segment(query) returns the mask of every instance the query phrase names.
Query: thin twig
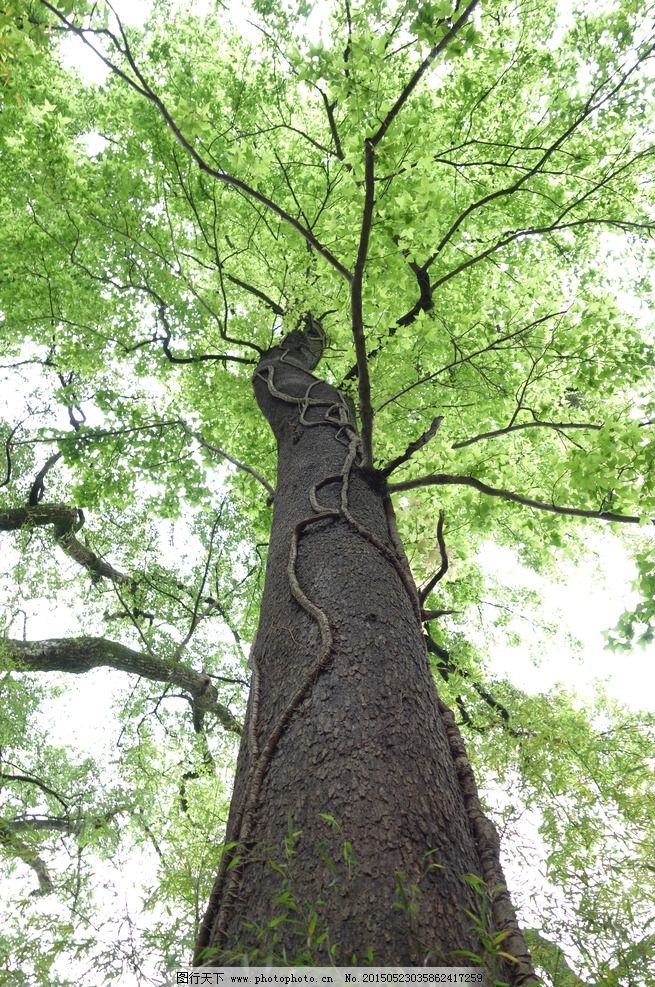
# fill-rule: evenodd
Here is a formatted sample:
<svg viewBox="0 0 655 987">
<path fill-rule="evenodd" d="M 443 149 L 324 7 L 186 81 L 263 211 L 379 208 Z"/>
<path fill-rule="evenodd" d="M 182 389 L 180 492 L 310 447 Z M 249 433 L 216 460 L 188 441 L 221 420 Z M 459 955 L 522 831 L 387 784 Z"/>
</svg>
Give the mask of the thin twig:
<svg viewBox="0 0 655 987">
<path fill-rule="evenodd" d="M 254 468 L 237 459 L 221 448 L 205 440 L 201 435 L 194 431 L 184 422 L 180 420 L 179 424 L 186 433 L 197 441 L 203 447 L 219 455 L 238 468 L 255 478 L 266 490 L 269 496 L 271 503 L 275 496 L 275 490 L 266 478 Z"/>
<path fill-rule="evenodd" d="M 503 344 L 522 336 L 549 320 L 564 316 L 567 312 L 568 308 L 544 315 L 523 326 L 497 337 L 486 345 L 468 354 L 455 356 L 455 359 L 437 370 L 423 376 L 412 382 L 402 389 L 383 401 L 376 410 L 376 414 L 405 395 L 415 388 L 435 379 L 439 376 L 453 369 L 461 364 L 468 362 L 485 353 L 502 349 Z"/>
<path fill-rule="evenodd" d="M 442 238 L 431 256 L 424 265 L 425 269 L 429 268 L 461 225 L 472 212 L 501 197 L 510 195 L 518 190 L 532 177 L 540 172 L 547 161 L 572 135 L 580 127 L 582 123 L 611 99 L 622 87 L 630 76 L 653 50 L 652 45 L 624 74 L 618 83 L 603 96 L 595 101 L 594 99 L 609 80 L 605 79 L 595 88 L 574 120 L 546 150 L 535 164 L 512 184 L 489 193 L 467 207 L 457 218 Z"/>
<path fill-rule="evenodd" d="M 217 513 L 211 528 L 207 553 L 199 588 L 195 596 L 191 619 L 187 632 L 176 647 L 173 657 L 173 661 L 179 661 L 182 655 L 203 617 L 208 615 L 214 608 L 214 601 L 202 615 L 200 611 L 200 605 L 202 596 L 204 592 L 212 559 L 215 536 L 221 522 L 225 503 L 224 499 Z"/>
<path fill-rule="evenodd" d="M 137 66 L 124 33 L 123 38 L 125 47 L 121 47 L 116 37 L 111 32 L 105 31 L 119 52 L 125 57 L 135 77 L 131 76 L 93 46 L 88 37 L 85 29 L 77 27 L 66 16 L 47 0 L 40 0 L 43 6 L 56 16 L 65 26 L 67 30 L 76 35 L 108 68 L 131 88 L 155 106 L 173 135 L 192 158 L 201 170 L 226 186 L 236 188 L 250 198 L 262 204 L 295 230 L 349 283 L 352 279 L 352 275 L 329 250 L 316 237 L 313 233 L 271 199 L 242 180 L 215 168 L 206 161 L 191 142 L 183 133 L 161 98 L 154 92 L 149 82 Z M 116 17 L 122 32 L 122 24 Z"/>
<path fill-rule="evenodd" d="M 425 486 L 436 485 L 462 485 L 469 486 L 484 494 L 520 504 L 531 508 L 558 514 L 620 523 L 643 524 L 643 516 L 624 515 L 603 511 L 595 511 L 581 508 L 561 506 L 527 497 L 501 488 L 495 488 L 471 476 L 442 474 L 434 474 L 388 485 L 388 490 L 393 493 Z M 649 519 L 649 523 L 655 524 L 655 519 Z"/>
<path fill-rule="evenodd" d="M 530 428 L 549 428 L 555 430 L 579 429 L 582 430 L 599 430 L 603 428 L 603 424 L 566 422 L 562 423 L 536 420 L 531 422 L 510 425 L 502 428 L 481 433 L 465 440 L 452 444 L 451 449 L 459 449 L 467 447 L 477 442 L 507 434 L 511 432 L 518 431 Z"/>
</svg>

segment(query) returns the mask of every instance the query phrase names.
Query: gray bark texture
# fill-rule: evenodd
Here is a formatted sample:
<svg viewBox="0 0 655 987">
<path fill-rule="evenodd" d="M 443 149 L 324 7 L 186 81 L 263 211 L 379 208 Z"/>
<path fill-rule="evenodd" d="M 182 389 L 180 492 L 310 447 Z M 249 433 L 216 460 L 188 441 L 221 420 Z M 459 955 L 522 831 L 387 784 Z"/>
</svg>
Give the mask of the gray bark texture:
<svg viewBox="0 0 655 987">
<path fill-rule="evenodd" d="M 277 439 L 279 459 L 271 538 L 259 628 L 251 655 L 253 679 L 226 837 L 228 845 L 198 939 L 195 963 L 237 965 L 246 955 L 251 961 L 394 965 L 467 965 L 456 950 L 483 951 L 467 910 L 479 914 L 484 906 L 465 875 L 484 876 L 474 821 L 425 653 L 416 591 L 398 540 L 383 477 L 360 467 L 352 404 L 335 388 L 314 378 L 303 349 L 290 337 L 263 357 L 253 379 L 257 400 Z"/>
</svg>

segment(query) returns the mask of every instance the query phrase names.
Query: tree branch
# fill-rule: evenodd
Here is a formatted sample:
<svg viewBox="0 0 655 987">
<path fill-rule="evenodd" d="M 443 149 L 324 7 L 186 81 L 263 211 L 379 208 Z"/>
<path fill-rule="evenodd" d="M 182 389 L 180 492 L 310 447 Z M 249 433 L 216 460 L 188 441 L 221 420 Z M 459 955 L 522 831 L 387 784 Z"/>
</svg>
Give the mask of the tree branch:
<svg viewBox="0 0 655 987">
<path fill-rule="evenodd" d="M 649 57 L 654 48 L 651 44 L 638 58 L 634 65 L 625 71 L 618 83 L 596 103 L 592 102 L 604 85 L 610 81 L 611 76 L 594 89 L 586 104 L 570 126 L 548 146 L 501 145 L 494 142 L 470 141 L 448 150 L 454 152 L 469 144 L 488 144 L 507 147 L 513 150 L 538 151 L 542 153 L 535 165 L 525 168 L 524 174 L 515 182 L 484 196 L 471 204 L 457 217 L 423 266 L 416 265 L 415 274 L 419 280 L 420 298 L 388 331 L 388 336 L 393 338 L 399 327 L 411 324 L 421 311 L 427 311 L 433 307 L 433 294 L 442 284 L 516 240 L 524 236 L 539 235 L 588 224 L 608 225 L 623 229 L 641 229 L 652 230 L 653 224 L 624 221 L 619 219 L 589 217 L 570 223 L 562 223 L 564 216 L 589 198 L 595 191 L 606 186 L 636 161 L 653 154 L 653 148 L 648 148 L 638 153 L 629 161 L 598 182 L 593 184 L 592 188 L 567 206 L 553 224 L 511 232 L 505 235 L 495 244 L 460 264 L 430 284 L 427 272 L 429 268 L 468 216 L 488 203 L 517 191 L 532 177 L 543 174 L 551 174 L 542 167 L 555 152 L 567 154 L 561 147 L 588 116 L 611 99 L 643 61 Z M 369 360 L 380 353 L 384 346 L 379 346 L 369 354 Z M 357 370 L 352 366 L 345 379 L 355 378 Z"/>
<path fill-rule="evenodd" d="M 374 147 L 380 142 L 427 70 L 435 59 L 449 44 L 464 25 L 478 3 L 478 0 L 472 0 L 439 42 L 432 48 L 422 63 L 415 71 L 375 134 L 370 140 Z"/>
<path fill-rule="evenodd" d="M 24 423 L 24 421 L 21 421 L 11 429 L 5 443 L 6 472 L 4 480 L 0 483 L 0 487 L 8 486 L 11 480 L 12 472 L 11 448 L 13 439 Z M 33 361 L 37 363 L 41 361 Z"/>
<path fill-rule="evenodd" d="M 449 562 L 443 532 L 445 516 L 445 512 L 442 508 L 439 512 L 439 516 L 437 528 L 437 540 L 440 551 L 441 561 L 440 567 L 437 572 L 419 591 L 419 602 L 422 608 L 425 601 L 436 585 L 445 575 L 448 569 Z"/>
<path fill-rule="evenodd" d="M 504 236 L 494 244 L 474 256 L 470 256 L 464 261 L 431 283 L 430 289 L 432 294 L 440 287 L 459 274 L 485 259 L 509 244 L 520 238 L 545 234 L 587 225 L 608 226 L 626 231 L 633 230 L 646 230 L 650 232 L 655 228 L 655 223 L 649 222 L 626 221 L 608 217 L 588 217 L 562 224 L 559 219 L 550 224 L 544 226 L 521 229 L 513 231 Z"/>
<path fill-rule="evenodd" d="M 154 337 L 151 342 L 161 342 L 164 354 L 171 364 L 192 364 L 213 361 L 222 362 L 224 366 L 229 362 L 233 362 L 248 365 L 255 365 L 257 361 L 251 358 L 236 355 L 218 354 L 199 354 L 186 357 L 180 357 L 173 354 L 170 348 L 170 344 L 172 337 L 172 330 L 166 314 L 166 305 L 160 297 L 146 286 L 144 290 L 158 299 L 161 303 L 158 310 L 158 316 L 164 327 L 165 333 L 164 337 Z M 189 288 L 196 298 L 201 301 L 193 287 L 189 284 Z M 143 287 L 135 285 L 134 287 Z"/>
<path fill-rule="evenodd" d="M 262 290 L 246 282 L 234 275 L 228 273 L 224 271 L 222 277 L 256 297 L 269 307 L 276 315 L 282 316 L 286 313 L 284 309 Z M 259 352 L 262 352 L 258 346 Z M 251 346 L 256 345 L 251 343 Z"/>
<path fill-rule="evenodd" d="M 198 433 L 193 431 L 184 421 L 178 422 L 186 434 L 193 438 L 203 447 L 219 455 L 238 468 L 255 478 L 266 490 L 269 496 L 270 502 L 272 502 L 275 496 L 275 490 L 268 480 L 254 468 L 237 459 L 221 448 L 207 441 Z"/>
<path fill-rule="evenodd" d="M 337 158 L 342 161 L 344 157 L 343 151 L 335 120 L 334 113 L 335 103 L 329 101 L 327 95 L 320 87 L 318 90 L 322 98 L 325 108 L 329 126 Z"/>
<path fill-rule="evenodd" d="M 604 425 L 591 423 L 583 423 L 567 422 L 561 423 L 536 420 L 531 422 L 510 425 L 502 428 L 481 433 L 468 439 L 452 444 L 451 449 L 459 449 L 467 447 L 481 441 L 510 433 L 511 432 L 532 428 L 549 428 L 555 430 L 572 430 L 576 429 L 585 430 L 601 430 Z"/>
<path fill-rule="evenodd" d="M 0 512 L 0 531 L 12 531 L 26 528 L 53 525 L 55 541 L 69 557 L 86 569 L 95 579 L 106 578 L 115 583 L 127 583 L 130 577 L 118 570 L 95 554 L 92 550 L 77 539 L 76 534 L 84 524 L 84 516 L 80 510 L 63 504 L 44 505 L 37 503 L 25 507 L 9 509 Z"/>
<path fill-rule="evenodd" d="M 39 888 L 32 893 L 33 897 L 46 895 L 54 892 L 54 886 L 46 864 L 33 847 L 21 840 L 13 828 L 10 822 L 0 820 L 0 845 L 4 846 L 11 851 L 34 871 L 38 880 Z"/>
<path fill-rule="evenodd" d="M 642 524 L 644 519 L 639 516 L 624 515 L 603 511 L 596 511 L 580 508 L 561 506 L 527 497 L 501 488 L 495 488 L 471 476 L 442 474 L 433 474 L 422 477 L 387 485 L 389 492 L 398 492 L 424 486 L 437 485 L 462 485 L 469 486 L 484 494 L 520 504 L 532 508 L 562 515 L 581 517 L 621 523 Z M 655 519 L 651 519 L 650 523 L 655 524 Z"/>
<path fill-rule="evenodd" d="M 79 832 L 83 824 L 81 821 L 65 817 L 40 817 L 27 817 L 11 820 L 11 828 L 17 832 L 46 831 L 62 832 L 68 834 L 75 834 Z"/>
<path fill-rule="evenodd" d="M 45 491 L 44 480 L 47 474 L 63 456 L 63 452 L 59 451 L 50 456 L 46 461 L 44 465 L 38 472 L 32 485 L 28 499 L 28 506 L 37 506 L 41 501 Z"/>
<path fill-rule="evenodd" d="M 363 454 L 362 465 L 369 468 L 373 466 L 372 436 L 373 426 L 373 416 L 363 316 L 363 278 L 371 229 L 374 204 L 374 156 L 375 152 L 373 143 L 367 139 L 364 146 L 365 160 L 365 199 L 357 257 L 351 287 L 351 311 L 358 377 L 359 411 L 360 409 L 362 448 Z"/>
<path fill-rule="evenodd" d="M 216 533 L 221 523 L 226 498 L 224 498 L 211 526 L 209 541 L 204 567 L 199 587 L 195 595 L 189 626 L 187 631 L 176 647 L 173 658 L 177 664 L 181 657 L 203 618 L 208 616 L 214 608 L 213 600 L 201 614 L 200 607 L 213 555 Z M 202 713 L 198 712 L 199 718 L 202 719 Z"/>
<path fill-rule="evenodd" d="M 504 727 L 510 735 L 516 738 L 520 738 L 528 735 L 528 731 L 522 731 L 510 726 L 510 714 L 505 705 L 498 700 L 476 680 L 472 678 L 471 674 L 468 670 L 457 665 L 453 660 L 449 651 L 437 643 L 432 637 L 427 629 L 424 629 L 424 638 L 427 651 L 436 656 L 439 661 L 436 669 L 444 681 L 448 682 L 450 675 L 455 674 L 467 681 L 484 702 L 501 718 Z"/>
<path fill-rule="evenodd" d="M 404 453 L 389 462 L 389 464 L 381 470 L 382 475 L 388 476 L 401 465 L 409 460 L 412 455 L 428 443 L 435 435 L 443 421 L 443 416 L 437 416 L 433 420 L 427 430 L 416 440 L 408 445 Z"/>
<path fill-rule="evenodd" d="M 404 388 L 382 402 L 376 410 L 377 414 L 388 405 L 394 402 L 415 388 L 435 379 L 442 374 L 485 353 L 501 349 L 503 344 L 517 339 L 547 321 L 565 315 L 568 309 L 564 309 L 544 315 L 517 329 L 499 336 L 486 345 L 462 356 L 456 356 L 454 360 L 435 371 L 425 375 L 410 383 Z"/>
<path fill-rule="evenodd" d="M 18 782 L 25 784 L 30 784 L 37 787 L 46 794 L 48 794 L 55 798 L 62 806 L 64 809 L 68 810 L 68 803 L 63 797 L 41 780 L 32 776 L 23 774 L 16 774 L 12 772 L 2 772 L 0 775 L 0 787 L 3 781 Z"/>
<path fill-rule="evenodd" d="M 419 290 L 419 297 L 410 310 L 396 320 L 396 323 L 387 329 L 387 338 L 393 338 L 396 334 L 398 329 L 411 324 L 421 311 L 430 311 L 434 306 L 430 286 L 429 274 L 412 260 L 408 265 L 416 277 Z M 367 357 L 369 362 L 380 354 L 384 348 L 382 341 L 378 346 L 368 352 Z M 344 376 L 344 380 L 354 379 L 358 374 L 358 367 L 355 362 Z"/>
<path fill-rule="evenodd" d="M 619 82 L 602 97 L 594 101 L 609 79 L 605 79 L 594 89 L 581 111 L 567 128 L 548 146 L 535 164 L 512 184 L 489 193 L 467 207 L 451 225 L 424 266 L 427 271 L 455 233 L 470 214 L 496 199 L 510 195 L 517 191 L 532 177 L 541 172 L 543 166 L 548 160 L 591 115 L 602 107 L 617 93 L 640 64 L 654 50 L 652 45 L 622 76 Z"/>
<path fill-rule="evenodd" d="M 39 672 L 60 671 L 75 674 L 82 674 L 98 667 L 110 667 L 129 674 L 134 674 L 152 681 L 162 682 L 179 687 L 197 708 L 216 717 L 227 730 L 240 734 L 241 726 L 229 709 L 218 700 L 218 694 L 207 674 L 198 672 L 181 662 L 170 663 L 166 661 L 103 638 L 83 636 L 74 638 L 33 641 L 7 639 L 0 643 L 0 654 L 8 657 L 18 672 Z"/>
<path fill-rule="evenodd" d="M 104 31 L 116 48 L 126 59 L 136 78 L 132 77 L 93 46 L 86 35 L 88 30 L 77 27 L 66 16 L 47 0 L 40 0 L 41 4 L 59 19 L 68 31 L 74 34 L 116 75 L 141 96 L 153 104 L 176 139 L 192 158 L 200 169 L 220 183 L 239 190 L 249 198 L 258 202 L 274 213 L 303 237 L 346 281 L 351 282 L 352 275 L 329 250 L 317 239 L 313 233 L 271 199 L 239 179 L 210 165 L 185 136 L 162 100 L 154 91 L 136 63 L 123 32 L 124 48 L 110 31 Z M 116 17 L 121 30 L 122 26 L 120 20 Z"/>
</svg>

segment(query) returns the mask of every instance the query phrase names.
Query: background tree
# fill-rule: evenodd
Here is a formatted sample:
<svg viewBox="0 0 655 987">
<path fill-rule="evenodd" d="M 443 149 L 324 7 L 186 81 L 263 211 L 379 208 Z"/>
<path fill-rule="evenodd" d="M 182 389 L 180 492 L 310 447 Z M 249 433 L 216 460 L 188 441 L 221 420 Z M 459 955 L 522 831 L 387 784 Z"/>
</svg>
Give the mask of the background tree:
<svg viewBox="0 0 655 987">
<path fill-rule="evenodd" d="M 145 974 L 144 942 L 168 967 L 180 962 L 194 937 L 219 860 L 233 754 L 249 679 L 243 644 L 254 639 L 270 526 L 275 451 L 252 398 L 251 375 L 275 398 L 270 354 L 295 358 L 288 334 L 306 327 L 308 349 L 328 335 L 319 374 L 356 404 L 362 446 L 351 466 L 389 484 L 426 624 L 428 654 L 444 700 L 456 709 L 480 778 L 508 793 L 495 801 L 496 821 L 512 830 L 526 805 L 537 813 L 549 881 L 529 942 L 554 983 L 575 983 L 574 962 L 588 984 L 646 978 L 653 960 L 651 871 L 645 854 L 652 839 L 652 722 L 602 700 L 585 712 L 565 692 L 535 699 L 486 676 L 484 649 L 471 647 L 470 610 L 489 595 L 479 550 L 490 540 L 517 551 L 523 563 L 548 576 L 584 551 L 591 527 L 608 521 L 631 532 L 644 600 L 615 631 L 615 644 L 650 638 L 652 605 L 652 357 L 645 311 L 650 298 L 653 15 L 640 4 L 610 4 L 594 13 L 523 4 L 346 4 L 330 10 L 254 3 L 250 21 L 157 3 L 143 28 L 127 28 L 108 7 L 38 3 L 5 6 L 2 15 L 2 324 L 12 408 L 6 414 L 3 530 L 15 532 L 6 624 L 0 840 L 11 867 L 31 869 L 37 892 L 59 903 L 46 909 L 27 899 L 6 921 L 6 965 L 13 982 L 68 983 L 56 954 L 90 959 L 109 976 L 128 967 Z M 114 744 L 98 763 L 54 742 L 46 718 L 55 672 L 85 672 L 100 665 L 125 672 Z M 129 906 L 122 924 L 94 930 L 93 903 L 103 896 L 102 856 L 125 860 L 147 842 L 157 865 L 150 926 L 138 936 Z M 276 913 L 265 923 L 258 946 L 276 956 L 294 931 L 307 947 L 286 957 L 301 962 L 332 946 L 317 909 L 300 909 L 291 877 L 298 839 L 293 823 L 281 837 Z M 496 886 L 472 881 L 472 952 L 504 962 L 509 933 L 484 909 Z M 86 87 L 58 63 L 61 37 L 92 47 L 110 71 L 104 83 Z M 357 850 L 327 809 L 325 854 L 342 884 L 357 868 Z M 37 597 L 72 611 L 69 634 L 38 643 L 29 637 Z M 395 911 L 412 925 L 424 888 L 400 877 Z M 500 587 L 500 607 L 529 607 Z M 344 434 L 343 459 L 354 430 L 344 416 Z"/>
</svg>

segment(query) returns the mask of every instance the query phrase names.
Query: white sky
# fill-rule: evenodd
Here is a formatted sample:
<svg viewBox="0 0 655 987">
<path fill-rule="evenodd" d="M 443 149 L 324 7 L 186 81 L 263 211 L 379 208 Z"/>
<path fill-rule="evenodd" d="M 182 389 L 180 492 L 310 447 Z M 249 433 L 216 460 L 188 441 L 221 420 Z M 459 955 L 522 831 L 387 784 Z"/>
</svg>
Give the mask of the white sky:
<svg viewBox="0 0 655 987">
<path fill-rule="evenodd" d="M 592 699 L 599 681 L 610 695 L 634 709 L 655 709 L 655 645 L 618 655 L 604 648 L 603 632 L 615 624 L 622 611 L 635 602 L 636 597 L 630 585 L 635 574 L 622 543 L 599 521 L 598 530 L 590 538 L 605 576 L 599 577 L 596 565 L 590 562 L 564 566 L 560 585 L 547 584 L 519 564 L 510 550 L 489 545 L 481 557 L 484 570 L 501 581 L 538 589 L 543 597 L 544 621 L 555 621 L 582 641 L 581 651 L 544 645 L 544 653 L 536 658 L 521 647 L 499 646 L 491 650 L 490 665 L 492 676 L 507 676 L 514 685 L 530 693 L 539 693 L 561 683 L 584 699 Z M 100 670 L 75 678 L 74 692 L 62 697 L 51 710 L 51 742 L 71 745 L 94 755 L 108 754 L 116 740 L 110 706 L 113 694 L 123 688 L 124 678 L 114 671 Z M 74 608 L 65 605 L 58 610 L 48 609 L 31 617 L 27 635 L 32 638 L 61 636 L 80 631 L 80 620 Z M 68 65 L 76 65 L 86 82 L 101 82 L 108 74 L 95 55 L 77 39 L 68 39 L 64 44 Z M 142 24 L 149 5 L 141 0 L 120 0 L 113 5 L 126 24 Z M 119 883 L 132 910 L 138 910 L 138 891 L 133 884 L 133 873 Z M 509 875 L 511 884 L 519 880 L 519 874 Z M 26 881 L 33 882 L 31 871 Z"/>
<path fill-rule="evenodd" d="M 509 549 L 489 545 L 482 558 L 483 568 L 489 573 L 536 590 L 542 595 L 544 622 L 553 622 L 579 639 L 582 646 L 579 655 L 573 648 L 561 650 L 549 643 L 537 663 L 529 658 L 521 647 L 495 647 L 491 655 L 491 665 L 495 675 L 505 675 L 518 687 L 530 693 L 539 693 L 560 683 L 586 700 L 593 699 L 597 683 L 601 683 L 608 694 L 636 710 L 647 709 L 655 712 L 655 645 L 636 647 L 630 652 L 615 653 L 606 648 L 603 633 L 615 626 L 622 612 L 635 604 L 640 598 L 631 586 L 637 572 L 620 540 L 600 521 L 599 530 L 589 535 L 589 542 L 599 560 L 562 564 L 562 582 L 557 584 L 547 583 L 518 563 Z M 501 595 L 495 602 L 503 603 Z"/>
<path fill-rule="evenodd" d="M 560 613 L 561 623 L 582 641 L 583 647 L 580 655 L 558 651 L 551 647 L 538 665 L 519 648 L 496 647 L 491 657 L 493 674 L 507 675 L 515 685 L 530 692 L 540 692 L 562 682 L 585 698 L 592 698 L 597 681 L 603 682 L 611 695 L 633 707 L 655 709 L 655 645 L 645 648 L 636 648 L 632 653 L 617 655 L 604 648 L 603 632 L 615 624 L 622 611 L 637 599 L 630 586 L 636 572 L 622 545 L 600 522 L 599 529 L 591 538 L 600 557 L 599 569 L 611 575 L 600 581 L 592 564 L 569 566 L 567 576 L 560 585 L 535 584 L 536 577 L 518 563 L 510 551 L 489 545 L 483 557 L 484 568 L 491 575 L 500 575 L 509 582 L 528 585 L 543 592 L 545 612 Z M 70 38 L 64 42 L 65 62 L 77 68 L 87 83 L 102 82 L 109 72 L 93 52 L 78 39 Z M 148 0 L 116 0 L 113 6 L 124 23 L 137 26 L 143 23 L 150 7 Z M 563 0 L 560 13 L 562 31 L 570 13 L 569 4 Z M 211 7 L 209 0 L 199 0 L 194 7 L 199 13 Z M 89 152 L 94 153 L 100 137 L 88 135 Z M 608 272 L 612 280 L 620 280 L 620 270 Z M 241 28 L 247 27 L 244 19 L 237 14 Z"/>
</svg>

